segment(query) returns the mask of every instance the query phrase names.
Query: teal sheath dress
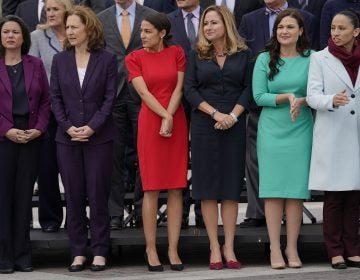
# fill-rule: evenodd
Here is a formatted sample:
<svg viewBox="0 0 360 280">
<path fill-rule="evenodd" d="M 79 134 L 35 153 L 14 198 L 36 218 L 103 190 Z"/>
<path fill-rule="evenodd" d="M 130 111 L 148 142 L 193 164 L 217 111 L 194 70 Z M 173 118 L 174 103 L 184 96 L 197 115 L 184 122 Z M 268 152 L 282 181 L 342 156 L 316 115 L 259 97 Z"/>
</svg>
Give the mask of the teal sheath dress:
<svg viewBox="0 0 360 280">
<path fill-rule="evenodd" d="M 294 93 L 296 97 L 305 97 L 306 93 L 308 72 L 310 57 L 299 56 L 286 58 L 282 58 L 283 63 L 279 66 L 279 73 L 275 75 L 273 80 L 268 80 L 269 66 L 269 52 L 264 52 L 259 55 L 254 68 L 253 79 L 253 94 L 257 105 L 263 107 L 260 117 L 258 126 L 257 143 L 257 151 L 259 166 L 259 196 L 262 198 L 282 198 L 305 199 L 309 198 L 308 183 L 311 152 L 313 127 L 313 119 L 311 111 L 309 107 L 301 107 L 300 113 L 295 121 L 291 120 L 289 103 L 276 105 L 276 98 L 277 94 L 288 93 Z"/>
</svg>

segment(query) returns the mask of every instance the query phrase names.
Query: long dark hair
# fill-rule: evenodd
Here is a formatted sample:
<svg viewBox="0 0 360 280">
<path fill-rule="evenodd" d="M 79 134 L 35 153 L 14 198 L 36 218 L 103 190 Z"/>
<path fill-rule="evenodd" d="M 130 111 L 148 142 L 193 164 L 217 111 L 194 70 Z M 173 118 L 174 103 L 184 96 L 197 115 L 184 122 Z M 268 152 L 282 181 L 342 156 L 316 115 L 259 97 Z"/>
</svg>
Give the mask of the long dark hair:
<svg viewBox="0 0 360 280">
<path fill-rule="evenodd" d="M 280 72 L 278 67 L 284 64 L 284 61 L 280 57 L 280 48 L 281 46 L 277 39 L 277 29 L 279 24 L 283 18 L 288 17 L 294 18 L 297 22 L 300 28 L 304 29 L 302 33 L 299 37 L 296 44 L 296 49 L 299 54 L 306 57 L 310 55 L 310 44 L 309 40 L 304 23 L 303 17 L 299 11 L 295 9 L 286 9 L 278 14 L 274 24 L 272 32 L 272 36 L 268 43 L 267 43 L 264 50 L 269 52 L 270 58 L 269 66 L 270 70 L 268 76 L 269 80 L 273 80 L 276 74 Z"/>
</svg>

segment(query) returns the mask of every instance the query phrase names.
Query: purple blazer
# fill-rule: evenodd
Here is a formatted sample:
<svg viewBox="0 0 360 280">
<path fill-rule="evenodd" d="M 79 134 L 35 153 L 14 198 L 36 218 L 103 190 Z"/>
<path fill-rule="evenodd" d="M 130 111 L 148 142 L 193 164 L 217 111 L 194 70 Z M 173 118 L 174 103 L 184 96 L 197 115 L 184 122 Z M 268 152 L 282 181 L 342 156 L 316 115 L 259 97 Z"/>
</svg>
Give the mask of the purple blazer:
<svg viewBox="0 0 360 280">
<path fill-rule="evenodd" d="M 56 142 L 68 145 L 78 145 L 82 143 L 72 141 L 66 131 L 72 126 L 78 127 L 87 125 L 92 128 L 95 132 L 90 138 L 89 144 L 94 145 L 108 142 L 113 140 L 114 136 L 114 127 L 112 117 L 112 110 L 116 94 L 117 86 L 117 71 L 116 56 L 102 49 L 91 52 L 82 87 L 80 85 L 75 58 L 75 54 L 74 50 L 64 51 L 59 53 L 54 56 L 52 64 L 50 84 L 50 93 L 53 112 L 58 123 L 57 133 L 55 138 Z"/>
<path fill-rule="evenodd" d="M 42 61 L 38 58 L 28 55 L 22 55 L 26 93 L 28 98 L 29 114 L 29 129 L 37 129 L 44 133 L 46 131 L 49 120 L 50 112 L 49 87 L 45 70 Z M 13 122 L 12 105 L 13 100 L 12 93 L 12 86 L 5 64 L 4 58 L 0 58 L 0 141 L 8 140 L 5 135 L 9 129 L 13 128 Z"/>
</svg>

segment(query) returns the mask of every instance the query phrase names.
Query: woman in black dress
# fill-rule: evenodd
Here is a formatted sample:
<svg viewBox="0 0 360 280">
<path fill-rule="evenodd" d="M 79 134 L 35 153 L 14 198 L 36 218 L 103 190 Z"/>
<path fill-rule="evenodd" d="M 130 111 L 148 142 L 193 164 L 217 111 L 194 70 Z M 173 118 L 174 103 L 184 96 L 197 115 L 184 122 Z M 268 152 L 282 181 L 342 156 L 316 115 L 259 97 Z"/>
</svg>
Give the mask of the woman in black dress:
<svg viewBox="0 0 360 280">
<path fill-rule="evenodd" d="M 244 178 L 245 160 L 245 110 L 249 105 L 251 98 L 251 62 L 252 54 L 238 34 L 231 13 L 227 8 L 220 6 L 211 6 L 204 11 L 200 23 L 199 38 L 196 50 L 190 53 L 185 78 L 185 96 L 194 109 L 191 116 L 191 141 L 193 198 L 201 201 L 203 216 L 210 242 L 210 269 L 223 269 L 222 253 L 228 268 L 237 268 L 241 266 L 234 253 L 234 237 L 238 211 L 238 202 Z M 221 200 L 221 217 L 224 225 L 225 243 L 220 249 L 217 235 L 218 215 L 218 200 Z"/>
</svg>

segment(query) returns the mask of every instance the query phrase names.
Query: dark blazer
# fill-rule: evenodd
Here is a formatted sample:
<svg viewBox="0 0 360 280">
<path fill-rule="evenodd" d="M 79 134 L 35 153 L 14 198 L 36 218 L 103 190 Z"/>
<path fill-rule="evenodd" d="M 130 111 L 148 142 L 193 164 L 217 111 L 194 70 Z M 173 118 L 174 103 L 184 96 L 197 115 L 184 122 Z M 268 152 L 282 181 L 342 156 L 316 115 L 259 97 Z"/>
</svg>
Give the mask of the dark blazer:
<svg viewBox="0 0 360 280">
<path fill-rule="evenodd" d="M 18 5 L 22 2 L 27 1 L 25 0 L 2 0 L 2 16 L 11 15 L 9 14 L 14 14 Z"/>
<path fill-rule="evenodd" d="M 96 13 L 98 13 L 113 5 L 114 4 L 114 0 L 85 0 L 80 3 L 83 4 L 89 7 Z"/>
<path fill-rule="evenodd" d="M 176 1 L 177 0 L 144 0 L 144 1 L 143 5 L 153 9 L 159 12 L 168 13 L 172 12 L 173 11 L 177 8 Z"/>
<path fill-rule="evenodd" d="M 23 19 L 29 29 L 30 32 L 36 29 L 37 24 L 39 23 L 38 12 L 38 1 L 40 0 L 26 0 L 18 5 L 16 9 L 15 14 L 16 15 Z"/>
<path fill-rule="evenodd" d="M 70 136 L 65 132 L 72 126 L 78 127 L 87 125 L 93 129 L 95 133 L 90 139 L 89 144 L 94 145 L 108 142 L 113 140 L 114 134 L 114 129 L 111 115 L 116 92 L 117 76 L 115 55 L 111 54 L 104 50 L 99 50 L 91 52 L 82 87 L 79 82 L 74 50 L 70 50 L 61 52 L 55 55 L 52 64 L 50 89 L 52 109 L 58 124 L 58 128 L 55 140 L 59 143 L 70 145 L 79 145 L 79 142 L 72 142 Z"/>
<path fill-rule="evenodd" d="M 266 44 L 270 38 L 269 28 L 269 24 L 268 15 L 265 15 L 265 7 L 263 7 L 254 11 L 243 16 L 240 26 L 239 31 L 240 35 L 244 37 L 247 41 L 248 46 L 250 47 L 255 56 L 259 51 L 263 50 Z M 301 10 L 300 11 L 304 18 L 305 24 L 310 40 L 313 39 L 314 21 L 314 16 L 308 12 Z"/>
<path fill-rule="evenodd" d="M 234 12 L 233 12 L 235 19 L 237 28 L 238 26 L 239 28 L 241 21 L 241 20 L 244 14 L 248 13 L 257 9 L 263 7 L 263 0 L 237 0 L 235 1 Z M 217 1 L 213 0 L 200 0 L 200 4 L 204 9 L 208 7 L 208 6 L 215 5 Z"/>
<path fill-rule="evenodd" d="M 28 97 L 29 105 L 29 128 L 32 129 L 34 128 L 39 130 L 44 133 L 46 130 L 48 124 L 50 113 L 49 86 L 45 70 L 42 61 L 34 56 L 24 55 L 22 57 L 24 73 L 26 93 Z M 7 139 L 5 135 L 8 130 L 13 127 L 13 122 L 12 105 L 13 100 L 12 95 L 12 85 L 6 69 L 4 58 L 0 58 L 0 137 L 0 141 L 3 141 Z"/>
<path fill-rule="evenodd" d="M 168 18 L 171 23 L 171 29 L 170 34 L 171 32 L 172 36 L 171 42 L 176 45 L 180 45 L 183 49 L 186 55 L 190 52 L 191 48 L 191 46 L 188 38 L 187 35 L 185 26 L 183 16 L 181 9 L 178 9 L 167 15 Z M 200 16 L 201 15 L 203 11 L 201 8 L 200 12 Z"/>
<path fill-rule="evenodd" d="M 315 50 L 319 50 L 320 48 L 320 22 L 322 10 L 324 5 L 327 0 L 308 0 L 308 5 L 304 9 L 315 16 L 315 25 L 314 23 L 315 28 L 313 31 L 314 33 L 312 45 Z M 297 8 L 299 8 L 299 1 L 297 0 L 288 0 L 289 6 Z"/>
<path fill-rule="evenodd" d="M 118 72 L 119 82 L 117 91 L 117 95 L 119 98 L 123 98 L 127 91 L 127 73 L 124 61 L 126 55 L 135 50 L 142 47 L 142 43 L 140 37 L 140 25 L 142 20 L 148 15 L 155 12 L 155 11 L 147 7 L 141 6 L 143 5 L 136 4 L 135 20 L 129 44 L 126 49 L 121 38 L 120 32 L 117 25 L 115 13 L 116 12 L 115 5 L 112 6 L 102 12 L 98 14 L 98 16 L 103 25 L 104 29 L 104 35 L 106 43 L 106 49 L 116 55 L 118 64 Z M 137 93 L 133 90 L 131 90 L 130 93 L 132 99 L 140 104 L 140 98 Z"/>
<path fill-rule="evenodd" d="M 326 48 L 329 37 L 330 39 L 331 22 L 334 15 L 338 12 L 351 8 L 360 11 L 360 2 L 355 3 L 351 1 L 347 0 L 329 0 L 324 4 L 321 16 L 320 27 L 320 49 Z"/>
</svg>

